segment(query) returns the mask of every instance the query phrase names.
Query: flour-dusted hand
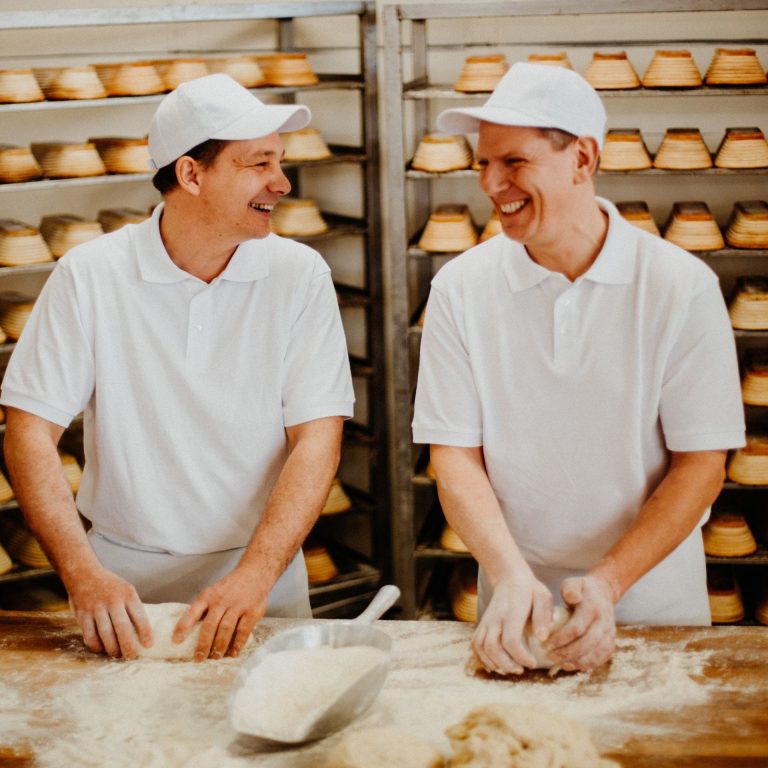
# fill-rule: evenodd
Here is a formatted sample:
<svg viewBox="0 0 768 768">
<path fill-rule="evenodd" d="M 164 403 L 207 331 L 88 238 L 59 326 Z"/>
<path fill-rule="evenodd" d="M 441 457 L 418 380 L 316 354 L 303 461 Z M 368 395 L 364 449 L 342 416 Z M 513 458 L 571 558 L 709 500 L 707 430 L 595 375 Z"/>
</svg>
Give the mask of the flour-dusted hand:
<svg viewBox="0 0 768 768">
<path fill-rule="evenodd" d="M 95 653 L 105 652 L 113 658 L 135 659 L 137 655 L 136 637 L 145 648 L 153 642 L 150 625 L 142 604 L 133 586 L 106 569 L 96 572 L 90 571 L 87 576 L 67 581 L 72 609 L 80 626 L 86 646 Z"/>
<path fill-rule="evenodd" d="M 201 661 L 207 658 L 218 659 L 224 656 L 237 656 L 246 644 L 255 625 L 266 613 L 269 585 L 262 584 L 258 575 L 241 565 L 217 582 L 202 591 L 178 623 L 173 634 L 174 642 L 182 642 L 198 621 L 203 621 L 195 654 L 195 661 Z"/>
<path fill-rule="evenodd" d="M 530 617 L 534 634 L 541 640 L 546 640 L 552 620 L 552 596 L 546 586 L 537 580 L 529 569 L 513 573 L 500 580 L 494 587 L 493 595 L 473 636 L 472 647 L 480 662 L 490 671 L 499 674 L 521 674 L 525 668 L 536 668 L 536 660 L 525 642 L 524 629 Z"/>
<path fill-rule="evenodd" d="M 615 641 L 614 592 L 607 580 L 596 574 L 564 579 L 561 586 L 561 594 L 565 603 L 573 609 L 572 617 L 564 627 L 552 635 L 547 645 L 552 659 L 562 663 L 563 669 L 588 671 L 597 667 L 609 660 L 615 649 Z"/>
</svg>

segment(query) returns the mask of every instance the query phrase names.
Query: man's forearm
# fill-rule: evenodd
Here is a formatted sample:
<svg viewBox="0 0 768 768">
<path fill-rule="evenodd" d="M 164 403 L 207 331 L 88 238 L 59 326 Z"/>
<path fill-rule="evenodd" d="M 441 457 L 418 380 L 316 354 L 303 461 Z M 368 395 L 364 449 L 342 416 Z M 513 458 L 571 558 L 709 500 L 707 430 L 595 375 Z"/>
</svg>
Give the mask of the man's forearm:
<svg viewBox="0 0 768 768">
<path fill-rule="evenodd" d="M 238 566 L 242 568 L 252 569 L 259 574 L 259 579 L 271 588 L 289 564 L 314 524 L 325 503 L 332 480 L 338 467 L 343 422 L 341 418 L 334 417 L 310 422 L 288 430 L 290 453 L 271 493 L 261 520 Z"/>
<path fill-rule="evenodd" d="M 431 449 L 431 459 L 437 478 L 437 487 L 442 508 L 449 522 L 484 570 L 493 586 L 508 572 L 528 567 L 507 526 L 500 507 L 485 470 L 481 448 L 467 448 L 433 445 Z"/>
<path fill-rule="evenodd" d="M 5 459 L 15 494 L 27 522 L 51 562 L 59 573 L 67 587 L 81 569 L 94 567 L 97 562 L 86 536 L 76 508 L 71 490 L 65 478 L 56 446 L 63 430 L 33 415 L 9 408 L 4 448 Z"/>
<path fill-rule="evenodd" d="M 660 484 L 644 505 L 631 527 L 590 572 L 605 579 L 612 588 L 615 603 L 638 580 L 667 556 L 690 534 L 719 493 L 723 483 L 725 451 L 703 451 L 684 453 L 673 453 L 668 471 Z"/>
</svg>

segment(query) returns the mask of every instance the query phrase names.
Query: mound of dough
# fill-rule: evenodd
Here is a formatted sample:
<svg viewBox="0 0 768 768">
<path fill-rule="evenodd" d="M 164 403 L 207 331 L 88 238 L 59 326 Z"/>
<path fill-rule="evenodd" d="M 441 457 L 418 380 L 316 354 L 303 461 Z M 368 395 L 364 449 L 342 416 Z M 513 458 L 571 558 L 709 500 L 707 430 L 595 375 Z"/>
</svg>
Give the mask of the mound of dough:
<svg viewBox="0 0 768 768">
<path fill-rule="evenodd" d="M 172 635 L 176 625 L 190 605 L 183 603 L 169 603 L 154 604 L 144 603 L 144 608 L 152 630 L 153 645 L 147 649 L 136 639 L 137 657 L 145 659 L 180 659 L 189 660 L 193 659 L 202 624 L 198 622 L 183 642 L 177 644 L 172 641 Z"/>
<path fill-rule="evenodd" d="M 536 669 L 551 669 L 557 667 L 556 663 L 548 657 L 547 653 L 542 644 L 532 633 L 532 627 L 529 620 L 524 630 L 524 638 L 529 648 L 536 660 Z M 568 609 L 560 605 L 553 607 L 553 622 L 550 628 L 550 635 L 564 626 L 568 621 L 572 612 Z"/>
<path fill-rule="evenodd" d="M 541 708 L 498 703 L 480 707 L 471 711 L 461 722 L 445 730 L 454 751 L 446 764 L 450 768 L 619 768 L 619 763 L 601 758 L 592 742 L 589 731 L 584 725 Z"/>
<path fill-rule="evenodd" d="M 357 731 L 349 734 L 331 751 L 325 768 L 390 768 L 395 765 L 399 768 L 442 768 L 445 764 L 443 756 L 433 745 L 398 729 L 390 727 L 379 727 Z"/>
</svg>

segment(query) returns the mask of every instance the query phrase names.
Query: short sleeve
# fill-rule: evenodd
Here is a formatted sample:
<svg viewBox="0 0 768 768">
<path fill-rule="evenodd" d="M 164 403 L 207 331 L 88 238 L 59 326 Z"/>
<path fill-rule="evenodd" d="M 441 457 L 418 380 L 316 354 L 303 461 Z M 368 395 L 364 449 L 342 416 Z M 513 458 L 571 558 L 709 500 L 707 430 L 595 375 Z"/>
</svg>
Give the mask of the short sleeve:
<svg viewBox="0 0 768 768">
<path fill-rule="evenodd" d="M 413 424 L 413 442 L 468 447 L 481 447 L 483 440 L 481 408 L 470 359 L 461 334 L 461 323 L 457 322 L 456 313 L 450 302 L 448 294 L 433 284 L 427 306 L 423 328 Z"/>
<path fill-rule="evenodd" d="M 667 447 L 672 451 L 724 450 L 744 445 L 744 417 L 737 360 L 733 332 L 718 284 L 714 282 L 693 297 L 669 356 L 662 387 L 660 407 L 660 417 Z"/>
<path fill-rule="evenodd" d="M 323 262 L 323 269 L 317 269 L 309 282 L 303 304 L 291 330 L 285 358 L 283 382 L 283 413 L 286 426 L 294 426 L 311 420 L 333 416 L 351 417 L 353 413 L 354 399 L 346 341 L 330 272 Z"/>
<path fill-rule="evenodd" d="M 64 427 L 85 408 L 93 393 L 95 384 L 95 370 L 92 342 L 82 320 L 83 314 L 72 275 L 65 264 L 59 263 L 45 284 L 13 352 L 3 380 L 0 402 L 4 405 L 21 409 Z"/>
</svg>

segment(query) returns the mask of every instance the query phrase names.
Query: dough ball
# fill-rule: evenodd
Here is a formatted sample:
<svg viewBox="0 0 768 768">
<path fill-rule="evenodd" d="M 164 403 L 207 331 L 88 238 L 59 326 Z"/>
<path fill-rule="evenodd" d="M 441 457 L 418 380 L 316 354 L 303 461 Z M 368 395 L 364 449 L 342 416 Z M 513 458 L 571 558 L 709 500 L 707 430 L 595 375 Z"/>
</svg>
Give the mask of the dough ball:
<svg viewBox="0 0 768 768">
<path fill-rule="evenodd" d="M 524 632 L 524 637 L 530 650 L 536 659 L 536 668 L 541 669 L 549 669 L 556 666 L 555 662 L 549 658 L 546 651 L 539 640 L 533 634 L 530 620 L 526 625 Z M 550 635 L 557 631 L 565 625 L 573 612 L 568 609 L 559 605 L 554 607 L 553 612 L 553 622 L 550 627 Z"/>
<path fill-rule="evenodd" d="M 136 640 L 138 658 L 151 659 L 182 659 L 189 660 L 193 659 L 202 624 L 198 622 L 184 641 L 178 644 L 172 642 L 172 635 L 176 625 L 190 605 L 183 603 L 161 603 L 155 604 L 145 603 L 144 608 L 152 630 L 153 645 L 148 648 L 144 646 Z"/>
<path fill-rule="evenodd" d="M 325 768 L 393 768 L 441 768 L 445 765 L 443 755 L 432 745 L 408 733 L 392 727 L 380 727 L 351 732 L 331 751 Z"/>
<path fill-rule="evenodd" d="M 470 768 L 601 768 L 618 767 L 618 763 L 602 759 L 591 740 L 589 730 L 582 724 L 541 708 L 498 703 L 480 707 L 469 712 L 462 722 L 448 728 L 446 732 L 454 752 L 446 764 L 451 768 L 465 767 Z"/>
</svg>

